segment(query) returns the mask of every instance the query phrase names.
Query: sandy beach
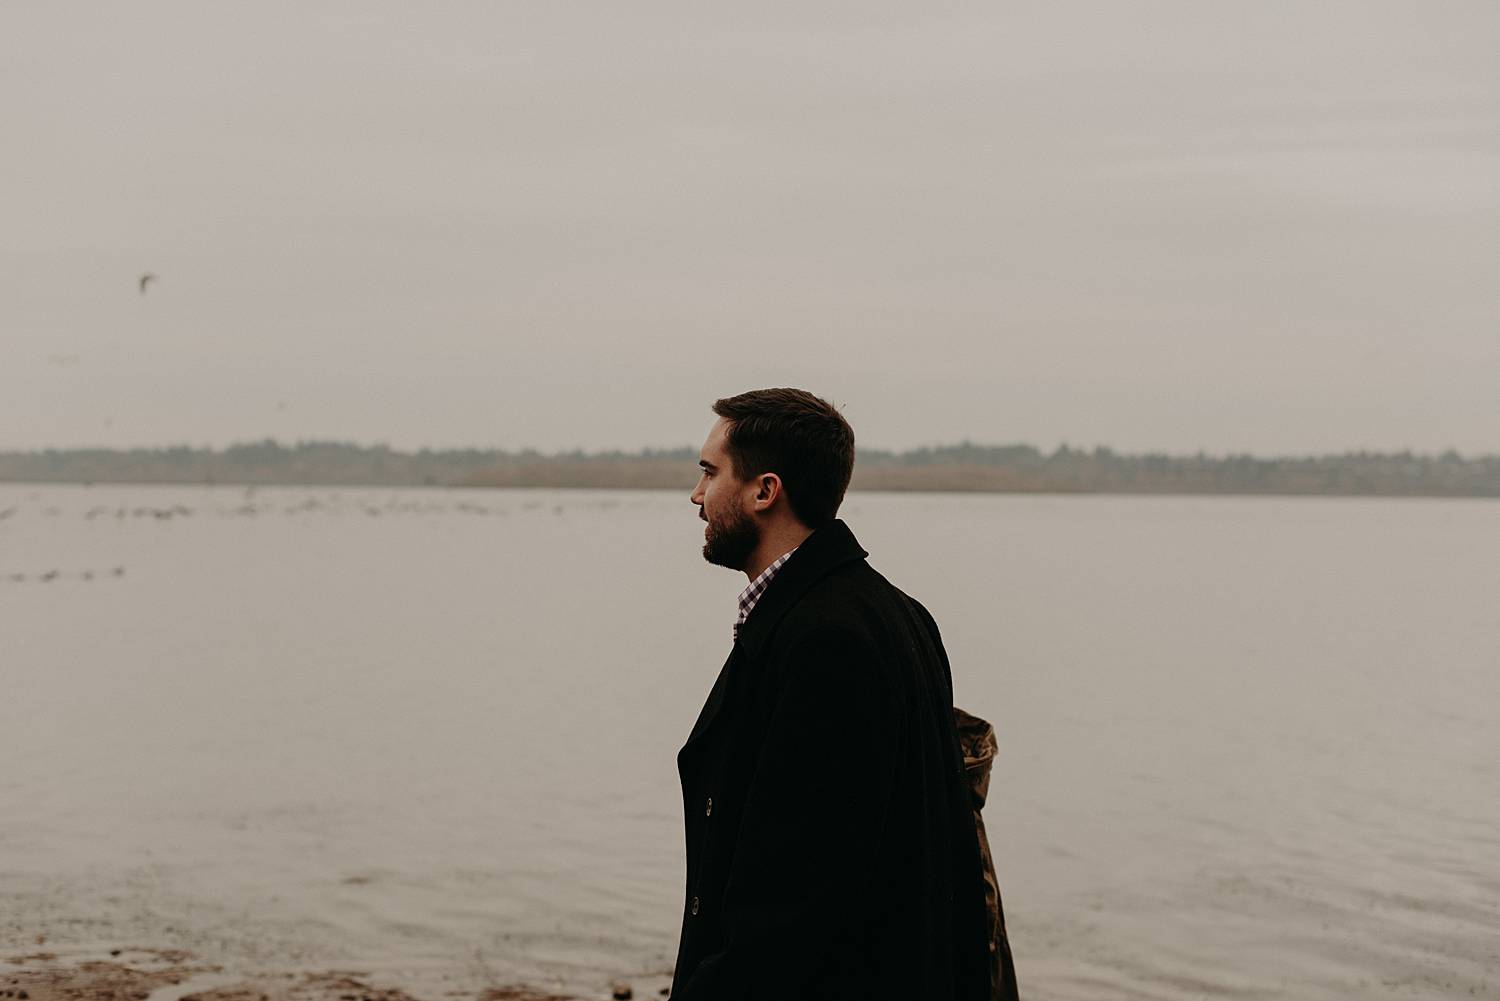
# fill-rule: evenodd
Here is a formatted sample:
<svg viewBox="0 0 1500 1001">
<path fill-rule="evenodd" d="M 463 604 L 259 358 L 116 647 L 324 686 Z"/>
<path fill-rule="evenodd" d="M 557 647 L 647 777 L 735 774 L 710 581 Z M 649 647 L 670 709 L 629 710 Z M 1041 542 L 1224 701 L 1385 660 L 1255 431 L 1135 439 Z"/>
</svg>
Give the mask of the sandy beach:
<svg viewBox="0 0 1500 1001">
<path fill-rule="evenodd" d="M 7 955 L 0 969 L 0 998 L 4 1001 L 431 1001 L 380 981 L 365 970 L 300 970 L 236 972 L 178 949 L 131 946 L 49 948 L 45 936 L 38 936 L 33 951 Z M 586 1001 L 587 996 L 551 994 L 520 986 L 494 986 L 476 992 L 450 989 L 440 996 L 478 1001 Z M 601 998 L 665 996 L 667 989 L 658 987 L 648 993 L 621 983 L 598 994 Z"/>
</svg>

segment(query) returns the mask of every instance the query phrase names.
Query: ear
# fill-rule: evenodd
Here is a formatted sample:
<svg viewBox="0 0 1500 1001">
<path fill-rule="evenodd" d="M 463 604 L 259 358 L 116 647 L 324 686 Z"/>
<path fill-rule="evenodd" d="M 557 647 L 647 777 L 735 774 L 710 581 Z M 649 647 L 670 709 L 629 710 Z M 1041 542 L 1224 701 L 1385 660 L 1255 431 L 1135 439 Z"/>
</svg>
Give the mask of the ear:
<svg viewBox="0 0 1500 1001">
<path fill-rule="evenodd" d="M 756 492 L 754 498 L 754 505 L 756 510 L 763 511 L 772 507 L 782 497 L 782 484 L 778 475 L 774 473 L 766 473 L 758 477 L 756 483 Z"/>
</svg>

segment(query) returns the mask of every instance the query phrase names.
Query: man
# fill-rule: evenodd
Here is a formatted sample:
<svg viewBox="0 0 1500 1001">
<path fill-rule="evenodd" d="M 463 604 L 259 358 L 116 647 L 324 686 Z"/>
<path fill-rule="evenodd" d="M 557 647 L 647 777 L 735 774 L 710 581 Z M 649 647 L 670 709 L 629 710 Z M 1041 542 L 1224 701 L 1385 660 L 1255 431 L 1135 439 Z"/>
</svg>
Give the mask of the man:
<svg viewBox="0 0 1500 1001">
<path fill-rule="evenodd" d="M 836 409 L 817 397 L 796 389 L 768 389 L 719 400 L 713 408 L 718 417 L 700 453 L 701 478 L 690 497 L 707 523 L 703 553 L 707 561 L 744 572 L 751 583 L 740 596 L 732 650 L 678 759 L 686 814 L 687 880 L 682 931 L 672 993 L 674 1001 L 889 999 L 904 1001 L 987 1001 L 991 996 L 984 888 L 971 798 L 953 719 L 951 677 L 937 628 L 927 611 L 871 569 L 850 529 L 835 517 L 853 471 L 854 433 Z M 1014 978 L 996 996 L 1014 996 Z"/>
</svg>

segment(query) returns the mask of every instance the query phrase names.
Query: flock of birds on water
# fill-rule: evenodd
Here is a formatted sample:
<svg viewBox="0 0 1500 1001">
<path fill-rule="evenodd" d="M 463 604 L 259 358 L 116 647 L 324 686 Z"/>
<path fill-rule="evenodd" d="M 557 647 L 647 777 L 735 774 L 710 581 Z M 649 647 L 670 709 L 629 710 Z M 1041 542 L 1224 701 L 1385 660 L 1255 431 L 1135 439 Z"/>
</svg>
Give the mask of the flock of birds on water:
<svg viewBox="0 0 1500 1001">
<path fill-rule="evenodd" d="M 529 499 L 513 505 L 490 505 L 464 500 L 450 502 L 392 497 L 380 502 L 369 497 L 349 496 L 335 493 L 323 497 L 309 496 L 288 504 L 284 499 L 258 499 L 256 488 L 247 488 L 239 504 L 194 507 L 185 504 L 157 505 L 95 504 L 69 510 L 54 504 L 37 504 L 28 512 L 15 503 L 0 509 L 0 530 L 23 513 L 50 518 L 78 516 L 87 522 L 96 520 L 169 522 L 199 515 L 233 519 L 280 515 L 326 514 L 339 515 L 352 513 L 370 518 L 398 515 L 454 514 L 504 517 L 514 513 L 548 512 L 562 517 L 569 507 L 597 509 L 616 508 L 630 501 L 611 497 L 579 497 L 566 506 L 551 499 Z M 125 577 L 126 567 L 117 566 L 105 571 L 66 571 L 54 569 L 34 573 L 0 572 L 0 580 L 12 583 L 49 583 L 68 580 L 81 581 Z M 41 495 L 33 493 L 28 500 L 39 503 Z"/>
<path fill-rule="evenodd" d="M 55 568 L 41 573 L 29 576 L 23 573 L 16 572 L 6 575 L 6 580 L 13 583 L 22 583 L 32 580 L 38 583 L 49 583 L 55 580 L 64 579 L 74 579 L 82 581 L 91 581 L 96 577 L 96 573 L 90 569 L 73 573 L 66 573 Z M 125 575 L 125 567 L 117 566 L 105 573 L 99 573 L 97 576 L 119 578 Z"/>
</svg>

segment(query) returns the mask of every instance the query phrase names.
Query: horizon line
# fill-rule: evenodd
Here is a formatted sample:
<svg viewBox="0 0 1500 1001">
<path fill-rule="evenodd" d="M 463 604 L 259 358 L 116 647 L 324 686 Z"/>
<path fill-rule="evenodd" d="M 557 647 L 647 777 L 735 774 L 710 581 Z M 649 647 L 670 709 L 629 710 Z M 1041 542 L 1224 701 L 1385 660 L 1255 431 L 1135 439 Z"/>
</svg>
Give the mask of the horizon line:
<svg viewBox="0 0 1500 1001">
<path fill-rule="evenodd" d="M 125 454 L 135 452 L 186 452 L 218 454 L 267 446 L 286 451 L 316 447 L 335 447 L 403 455 L 480 453 L 548 459 L 607 458 L 669 458 L 675 453 L 695 453 L 693 445 L 641 446 L 634 449 L 573 447 L 544 450 L 534 446 L 511 448 L 490 445 L 395 447 L 385 442 L 366 443 L 332 438 L 301 438 L 287 442 L 270 436 L 230 442 L 224 445 L 178 443 L 143 445 L 92 445 L 38 446 L 27 448 L 0 448 L 0 455 L 14 456 L 85 452 Z M 1248 459 L 1276 461 L 1378 456 L 1473 461 L 1500 459 L 1500 452 L 1465 453 L 1453 447 L 1428 451 L 1408 447 L 1386 450 L 1362 447 L 1333 451 L 1262 453 L 1247 451 L 1210 451 L 1202 448 L 1192 451 L 1144 450 L 1123 450 L 1101 443 L 1077 446 L 1065 440 L 1050 448 L 1028 442 L 981 442 L 969 438 L 957 441 L 918 445 L 903 449 L 875 446 L 856 446 L 856 454 L 907 457 L 914 454 L 965 450 L 986 451 L 1031 451 L 1043 456 L 1066 455 L 1105 455 L 1124 458 L 1157 457 L 1196 459 Z"/>
</svg>

